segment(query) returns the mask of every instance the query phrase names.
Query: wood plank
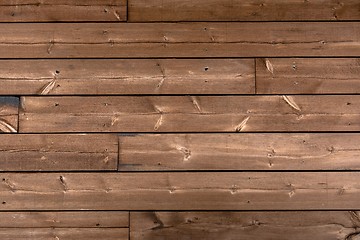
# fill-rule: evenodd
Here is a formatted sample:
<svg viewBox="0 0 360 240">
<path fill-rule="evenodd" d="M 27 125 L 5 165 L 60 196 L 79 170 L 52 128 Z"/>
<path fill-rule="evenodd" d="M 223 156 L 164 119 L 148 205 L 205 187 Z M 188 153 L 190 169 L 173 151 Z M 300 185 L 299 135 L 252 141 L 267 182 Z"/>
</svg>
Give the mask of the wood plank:
<svg viewBox="0 0 360 240">
<path fill-rule="evenodd" d="M 65 229 L 51 228 L 47 229 L 41 228 L 7 228 L 3 229 L 0 229 L 0 235 L 1 239 L 8 240 L 18 239 L 25 240 L 30 239 L 35 240 L 52 240 L 56 239 L 79 240 L 95 239 L 112 240 L 128 240 L 128 229 L 124 228 L 69 228 Z"/>
<path fill-rule="evenodd" d="M 51 95 L 126 94 L 248 94 L 255 93 L 255 64 L 253 59 L 187 59 L 179 60 L 175 59 L 117 60 L 105 60 L 0 60 L 0 94 L 6 95 L 43 94 Z"/>
<path fill-rule="evenodd" d="M 360 208 L 360 184 L 357 180 L 360 176 L 360 172 L 215 172 L 175 172 L 171 173 L 32 173 L 0 173 L 0 210 L 4 211 L 17 210 L 147 210 L 322 210 L 347 210 Z"/>
<path fill-rule="evenodd" d="M 271 58 L 269 59 L 257 59 L 256 69 L 257 83 L 257 93 L 262 94 L 320 94 L 339 93 L 356 94 L 360 93 L 360 58 L 337 58 L 333 59 L 315 58 L 306 59 L 302 58 Z M 267 64 L 272 66 L 270 72 L 266 65 Z"/>
<path fill-rule="evenodd" d="M 4 135 L 0 137 L 0 171 L 61 171 L 84 170 L 88 171 L 105 170 L 116 170 L 118 159 L 118 147 L 117 136 L 113 135 L 102 135 L 98 134 L 92 135 L 91 134 L 67 135 L 62 134 L 58 135 L 41 135 L 35 134 L 25 135 Z"/>
<path fill-rule="evenodd" d="M 19 102 L 19 98 L 13 97 L 0 97 L 0 133 L 14 133 L 18 131 L 18 120 Z"/>
<path fill-rule="evenodd" d="M 360 126 L 359 120 L 360 114 L 360 95 L 302 95 L 292 96 L 287 96 L 146 96 L 86 97 L 21 97 L 20 131 L 25 133 L 42 132 L 247 132 L 294 131 L 358 131 Z"/>
<path fill-rule="evenodd" d="M 337 1 L 319 0 L 314 1 L 292 0 L 281 0 L 273 1 L 267 0 L 263 1 L 245 0 L 198 0 L 194 1 L 188 0 L 184 0 L 180 1 L 176 0 L 129 0 L 129 21 L 136 22 L 161 21 L 278 21 L 329 20 L 360 20 L 360 3 L 356 0 Z"/>
<path fill-rule="evenodd" d="M 322 240 L 351 239 L 355 240 L 359 237 L 359 233 L 356 229 L 360 227 L 359 218 L 359 212 L 353 211 L 346 212 L 330 211 L 321 212 L 316 211 L 312 212 L 131 212 L 131 240 L 147 240 L 174 239 L 178 240 L 199 239 L 216 240 L 220 239 L 227 240 L 245 240 L 249 239 L 268 240 L 278 239 L 279 240 L 286 240 L 290 238 L 294 240 L 313 239 Z"/>
<path fill-rule="evenodd" d="M 358 147 L 360 140 L 360 134 L 329 134 L 325 133 L 319 134 L 285 133 L 251 134 L 247 133 L 241 134 L 166 134 L 162 135 L 156 134 L 124 135 L 119 136 L 119 171 L 158 171 L 211 170 L 345 170 L 360 170 L 360 165 L 358 158 L 360 151 Z"/>
<path fill-rule="evenodd" d="M 70 212 L 0 212 L 0 233 L 5 228 L 54 228 L 123 228 L 127 228 L 129 225 L 129 212 L 111 211 L 98 212 L 88 211 L 72 211 Z"/>
<path fill-rule="evenodd" d="M 103 21 L 127 21 L 127 0 L 48 0 L 17 0 L 15 1 L 4 1 L 0 2 L 0 22 L 66 22 Z"/>
<path fill-rule="evenodd" d="M 68 24 L 64 23 L 24 24 L 0 24 L 0 58 L 140 58 L 163 57 L 189 57 L 193 58 L 200 57 L 273 57 L 290 56 L 294 57 L 309 56 L 360 56 L 360 22 L 333 23 L 325 22 L 309 22 L 305 23 L 293 22 L 276 22 L 246 23 L 240 22 L 226 23 L 196 22 L 194 23 L 79 23 Z"/>
</svg>

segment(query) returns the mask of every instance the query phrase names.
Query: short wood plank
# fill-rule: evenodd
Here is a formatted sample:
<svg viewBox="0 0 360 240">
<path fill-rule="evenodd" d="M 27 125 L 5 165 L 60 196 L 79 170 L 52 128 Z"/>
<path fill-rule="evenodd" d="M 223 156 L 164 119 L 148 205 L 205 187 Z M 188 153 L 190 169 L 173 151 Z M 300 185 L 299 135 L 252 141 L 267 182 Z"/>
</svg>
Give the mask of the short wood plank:
<svg viewBox="0 0 360 240">
<path fill-rule="evenodd" d="M 298 133 L 238 134 L 232 134 L 160 134 L 120 135 L 119 140 L 119 156 L 120 162 L 119 171 L 158 171 L 211 170 L 360 170 L 360 164 L 358 158 L 360 151 L 360 135 L 355 133 L 347 134 L 343 133 L 335 134 L 320 133 L 306 134 Z"/>
<path fill-rule="evenodd" d="M 175 59 L 113 60 L 102 60 L 0 60 L 0 95 L 61 95 L 134 94 L 248 94 L 255 93 L 255 63 L 253 59 L 187 59 L 179 60 Z"/>
<path fill-rule="evenodd" d="M 337 93 L 356 94 L 360 93 L 360 59 L 358 58 L 308 58 L 271 58 L 267 59 L 257 59 L 256 69 L 257 93 L 262 94 L 324 94 Z"/>
<path fill-rule="evenodd" d="M 91 211 L 72 211 L 70 212 L 0 212 L 0 233 L 5 228 L 44 228 L 127 228 L 129 225 L 129 212 L 113 211 L 102 211 L 97 212 Z"/>
<path fill-rule="evenodd" d="M 67 135 L 63 134 L 55 135 L 48 134 L 44 135 L 35 134 L 25 135 L 6 135 L 0 136 L 0 171 L 70 171 L 74 170 L 79 171 L 117 170 L 118 149 L 117 136 L 113 135 L 88 134 L 76 135 Z"/>
<path fill-rule="evenodd" d="M 197 1 L 185 0 L 180 1 L 174 0 L 128 0 L 129 4 L 129 21 L 136 22 L 161 21 L 296 21 L 313 20 L 360 20 L 360 1 L 354 0 L 333 1 L 321 0 L 310 1 L 296 0 L 259 1 L 249 0 L 195 0 Z"/>
<path fill-rule="evenodd" d="M 40 1 L 36 0 L 18 0 L 16 1 L 2 1 L 0 4 L 0 22 L 77 22 L 96 21 L 100 22 L 113 21 L 127 21 L 127 0 L 56 0 L 44 0 Z"/>
<path fill-rule="evenodd" d="M 32 173 L 6 173 L 0 174 L 0 210 L 4 211 L 17 210 L 121 210 L 314 210 L 319 209 L 348 210 L 360 208 L 360 185 L 358 181 L 360 172 L 204 172 L 175 172 L 171 173 Z"/>
<path fill-rule="evenodd" d="M 19 98 L 13 97 L 0 97 L 0 133 L 16 133 L 18 130 L 18 120 L 19 102 Z"/>
<path fill-rule="evenodd" d="M 197 239 L 219 240 L 217 239 L 231 240 L 235 239 L 242 240 L 252 239 L 267 240 L 286 240 L 290 238 L 295 240 L 310 239 L 325 240 L 348 239 L 357 239 L 360 235 L 356 228 L 360 228 L 359 217 L 360 213 L 355 211 L 312 211 L 310 212 L 131 212 L 131 240 L 149 240 L 172 239 L 180 240 Z"/>
<path fill-rule="evenodd" d="M 128 240 L 129 236 L 128 229 L 124 228 L 64 228 L 60 229 L 56 228 L 48 228 L 50 229 L 42 228 L 5 228 L 0 230 L 0 238 L 6 240 L 11 240 L 15 239 L 26 240 L 30 239 L 33 240 L 56 240 L 60 239 L 75 240 L 100 239 L 105 240 Z"/>
<path fill-rule="evenodd" d="M 62 23 L 28 24 L 0 24 L 0 58 L 140 58 L 163 57 L 189 57 L 193 58 L 200 57 L 273 57 L 290 56 L 294 57 L 309 56 L 360 56 L 360 22 L 308 22 L 304 23 L 294 22 L 265 22 L 257 23 L 229 22 L 225 23 L 195 22 L 191 23 L 80 23 L 66 24 Z"/>
<path fill-rule="evenodd" d="M 46 132 L 241 132 L 296 131 L 358 131 L 360 126 L 360 96 L 356 95 L 309 95 L 285 96 L 142 96 L 86 97 L 21 97 L 20 131 L 25 133 Z"/>
</svg>

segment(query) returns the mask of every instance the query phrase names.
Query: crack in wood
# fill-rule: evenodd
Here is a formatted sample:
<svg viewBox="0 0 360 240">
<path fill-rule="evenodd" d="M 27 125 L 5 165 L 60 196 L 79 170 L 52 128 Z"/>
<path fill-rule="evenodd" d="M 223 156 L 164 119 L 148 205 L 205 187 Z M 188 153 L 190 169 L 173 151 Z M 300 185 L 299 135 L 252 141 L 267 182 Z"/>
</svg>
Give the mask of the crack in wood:
<svg viewBox="0 0 360 240">
<path fill-rule="evenodd" d="M 291 96 L 289 96 L 283 95 L 282 97 L 283 99 L 289 106 L 298 111 L 301 112 L 301 111 L 300 107 L 299 107 Z"/>
<path fill-rule="evenodd" d="M 1 132 L 12 133 L 16 133 L 17 131 L 13 126 L 4 120 L 2 119 L 0 119 L 0 130 Z"/>
<path fill-rule="evenodd" d="M 250 118 L 250 116 L 249 116 L 245 118 L 241 123 L 236 126 L 235 130 L 236 132 L 240 132 L 245 128 L 247 123 Z"/>
</svg>

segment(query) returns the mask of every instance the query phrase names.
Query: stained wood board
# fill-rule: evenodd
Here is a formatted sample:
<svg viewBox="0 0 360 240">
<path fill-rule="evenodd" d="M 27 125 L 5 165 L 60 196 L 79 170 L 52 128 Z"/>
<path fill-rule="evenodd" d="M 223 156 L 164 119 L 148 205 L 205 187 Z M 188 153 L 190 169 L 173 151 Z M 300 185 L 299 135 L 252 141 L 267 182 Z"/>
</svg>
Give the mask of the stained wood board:
<svg viewBox="0 0 360 240">
<path fill-rule="evenodd" d="M 360 176 L 360 172 L 220 172 L 175 172 L 173 173 L 36 173 L 6 173 L 0 174 L 0 210 L 4 211 L 35 210 L 202 210 L 342 210 L 359 209 L 360 185 L 357 180 Z"/>
<path fill-rule="evenodd" d="M 199 171 L 232 170 L 264 170 L 268 171 L 275 170 L 360 170 L 360 165 L 358 158 L 360 150 L 358 146 L 360 142 L 360 135 L 356 133 L 269 133 L 265 134 L 261 133 L 245 133 L 239 134 L 234 133 L 230 134 L 125 134 L 119 136 L 119 171 L 176 171 L 195 170 Z"/>
<path fill-rule="evenodd" d="M 48 228 L 50 229 L 42 228 L 6 228 L 4 229 L 0 229 L 0 235 L 1 239 L 8 240 L 18 239 L 25 240 L 29 239 L 34 240 L 51 240 L 55 239 L 80 240 L 94 239 L 113 240 L 129 240 L 128 229 L 124 228 L 66 228 L 68 229 L 60 228 Z"/>
<path fill-rule="evenodd" d="M 267 59 L 257 59 L 256 68 L 256 89 L 258 94 L 356 94 L 360 93 L 360 58 L 269 58 Z"/>
<path fill-rule="evenodd" d="M 358 131 L 360 126 L 359 120 L 360 114 L 360 95 L 282 95 L 278 96 L 143 96 L 59 97 L 21 97 L 20 132 L 27 133 L 72 132 L 259 132 L 286 131 L 290 132 L 299 131 Z"/>
<path fill-rule="evenodd" d="M 0 95 L 60 95 L 137 94 L 250 94 L 255 93 L 255 63 L 253 59 L 185 59 L 181 60 L 173 59 L 140 59 L 116 60 L 112 59 L 92 60 L 0 60 Z"/>
<path fill-rule="evenodd" d="M 189 57 L 193 58 L 200 57 L 269 57 L 338 56 L 360 56 L 360 22 L 336 22 L 332 23 L 326 22 L 263 22 L 259 23 L 229 22 L 222 23 L 200 22 L 192 22 L 188 23 L 66 23 L 0 24 L 0 58 L 140 58 Z"/>
<path fill-rule="evenodd" d="M 86 134 L 67 135 L 61 134 L 29 134 L 23 135 L 14 134 L 12 135 L 4 135 L 0 136 L 0 171 L 97 171 L 101 170 L 106 171 L 117 169 L 118 155 L 118 144 L 116 135 Z"/>
<path fill-rule="evenodd" d="M 131 212 L 131 240 L 149 240 L 172 239 L 177 240 L 198 239 L 219 240 L 217 239 L 231 240 L 235 239 L 242 240 L 252 239 L 267 240 L 279 239 L 280 240 L 286 240 L 290 238 L 295 240 L 310 239 L 326 240 L 345 239 L 357 239 L 359 236 L 357 229 L 360 225 L 359 220 L 359 212 L 353 211 L 329 211 L 321 212 L 317 211 L 305 212 L 294 212 L 289 212 Z"/>
<path fill-rule="evenodd" d="M 360 20 L 360 4 L 358 0 L 335 1 L 318 0 L 314 1 L 292 0 L 279 0 L 275 1 L 267 0 L 263 1 L 245 0 L 198 0 L 194 1 L 188 0 L 184 0 L 180 1 L 176 0 L 128 0 L 129 4 L 129 21 L 134 22 L 165 21 L 310 21 L 318 21 Z"/>
<path fill-rule="evenodd" d="M 18 118 L 19 102 L 19 98 L 13 97 L 0 97 L 0 133 L 16 133 L 18 130 Z"/>
<path fill-rule="evenodd" d="M 40 228 L 87 228 L 127 228 L 129 225 L 129 212 L 113 211 L 66 211 L 60 212 L 0 212 L 0 229 L 9 228 L 33 228 L 31 229 Z"/>
<path fill-rule="evenodd" d="M 0 4 L 0 22 L 75 22 L 98 21 L 102 22 L 111 21 L 127 21 L 127 0 L 56 0 L 43 0 L 39 1 L 35 0 L 18 0 L 16 1 L 2 1 Z"/>
</svg>

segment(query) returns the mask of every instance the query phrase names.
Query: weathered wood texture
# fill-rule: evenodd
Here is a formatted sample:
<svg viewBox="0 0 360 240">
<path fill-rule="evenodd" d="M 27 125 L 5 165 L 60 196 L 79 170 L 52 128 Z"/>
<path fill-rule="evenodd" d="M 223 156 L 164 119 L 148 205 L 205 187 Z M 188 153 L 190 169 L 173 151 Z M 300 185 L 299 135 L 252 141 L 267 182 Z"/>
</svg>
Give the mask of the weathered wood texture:
<svg viewBox="0 0 360 240">
<path fill-rule="evenodd" d="M 158 96 L 108 97 L 21 97 L 20 131 L 25 133 L 40 132 L 236 132 L 300 131 L 358 131 L 360 126 L 359 120 L 360 114 L 360 96 L 356 95 L 310 95 L 290 96 Z"/>
<path fill-rule="evenodd" d="M 309 239 L 326 240 L 336 240 L 340 239 L 355 240 L 360 236 L 358 229 L 360 227 L 359 216 L 359 212 L 354 211 L 344 212 L 337 212 L 333 211 L 321 212 L 314 212 L 131 212 L 131 240 L 158 240 L 162 239 L 175 240 L 201 239 L 214 240 L 222 239 L 225 240 L 231 240 L 235 239 L 240 240 L 256 239 L 263 240 L 286 240 L 290 239 L 297 240 Z"/>
<path fill-rule="evenodd" d="M 127 21 L 127 0 L 40 0 L 42 1 L 34 0 L 17 0 L 15 1 L 0 1 L 0 22 L 59 22 L 77 21 L 81 22 L 86 21 Z"/>
<path fill-rule="evenodd" d="M 0 94 L 7 95 L 26 95 L 30 94 L 43 95 L 116 94 L 250 94 L 255 92 L 255 64 L 253 59 L 186 59 L 182 60 L 170 59 L 144 60 L 105 60 L 0 60 Z"/>
<path fill-rule="evenodd" d="M 0 171 L 74 171 L 85 170 L 89 171 L 100 170 L 116 170 L 118 159 L 118 147 L 117 136 L 113 135 L 102 135 L 98 134 L 94 135 L 89 134 L 75 135 L 41 135 L 37 134 L 29 135 L 4 135 L 0 136 Z"/>
<path fill-rule="evenodd" d="M 47 229 L 41 228 L 6 228 L 4 229 L 0 229 L 0 236 L 2 240 L 12 240 L 16 239 L 25 240 L 31 239 L 32 240 L 56 240 L 60 239 L 73 240 L 86 240 L 91 239 L 114 240 L 128 240 L 129 236 L 128 229 L 124 228 L 66 228 L 68 229 L 60 228 L 51 228 Z"/>
<path fill-rule="evenodd" d="M 128 0 L 129 4 L 129 21 L 136 22 L 161 21 L 280 21 L 323 20 L 360 20 L 360 3 L 356 0 L 333 1 L 325 0 L 306 1 L 300 0 L 279 0 L 275 1 L 269 0 L 262 1 L 256 0 L 198 0 L 194 1 L 188 0 L 150 0 Z"/>
<path fill-rule="evenodd" d="M 0 210 L 128 210 L 317 210 L 326 209 L 343 210 L 360 209 L 360 184 L 357 180 L 360 176 L 360 172 L 238 172 L 209 172 L 205 173 L 193 172 L 176 172 L 172 173 L 35 173 L 6 173 L 0 174 Z"/>
<path fill-rule="evenodd" d="M 0 229 L 7 228 L 127 228 L 129 225 L 129 212 L 112 211 L 98 212 L 89 211 L 91 212 L 81 211 L 72 211 L 70 212 L 0 212 Z"/>
<path fill-rule="evenodd" d="M 14 133 L 18 131 L 18 118 L 19 102 L 19 98 L 13 97 L 0 97 L 0 133 Z"/>
<path fill-rule="evenodd" d="M 269 59 L 257 59 L 256 68 L 256 79 L 257 93 L 262 94 L 318 94 L 341 93 L 351 93 L 356 94 L 360 93 L 360 58 L 336 58 L 332 59 L 314 58 L 303 59 L 299 58 L 271 58 Z"/>
<path fill-rule="evenodd" d="M 32 24 L 30 28 L 28 24 L 0 24 L 0 58 L 138 58 L 161 57 L 234 57 L 313 56 L 360 56 L 360 22 L 335 23 L 318 22 L 297 23 L 293 22 L 231 23 L 200 23 L 84 23 L 70 24 L 58 23 Z"/>
<path fill-rule="evenodd" d="M 264 134 L 235 134 L 163 134 L 119 135 L 119 171 L 144 171 L 211 170 L 344 170 L 360 170 L 359 154 L 360 134 L 312 134 L 290 133 L 276 134 L 272 133 Z"/>
</svg>

